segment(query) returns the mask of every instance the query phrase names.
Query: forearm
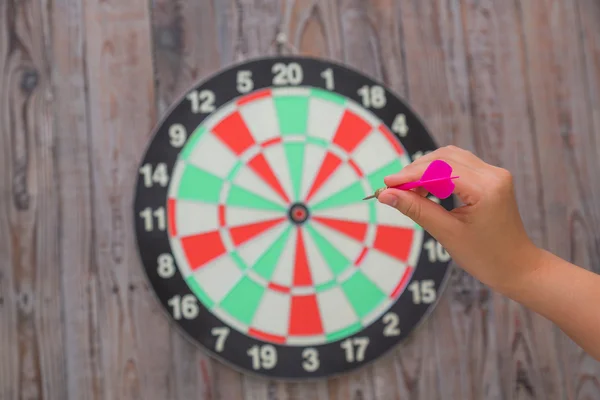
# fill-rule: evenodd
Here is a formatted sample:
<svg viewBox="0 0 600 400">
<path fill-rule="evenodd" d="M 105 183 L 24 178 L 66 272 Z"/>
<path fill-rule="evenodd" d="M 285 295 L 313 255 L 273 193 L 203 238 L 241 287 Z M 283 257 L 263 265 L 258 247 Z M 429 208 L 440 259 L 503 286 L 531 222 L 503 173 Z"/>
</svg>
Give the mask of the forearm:
<svg viewBox="0 0 600 400">
<path fill-rule="evenodd" d="M 536 264 L 535 269 L 518 282 L 501 290 L 505 295 L 532 310 L 544 316 L 553 322 L 574 341 L 593 357 L 600 360 L 600 276 L 570 263 L 544 250 L 540 250 L 534 259 Z"/>
</svg>

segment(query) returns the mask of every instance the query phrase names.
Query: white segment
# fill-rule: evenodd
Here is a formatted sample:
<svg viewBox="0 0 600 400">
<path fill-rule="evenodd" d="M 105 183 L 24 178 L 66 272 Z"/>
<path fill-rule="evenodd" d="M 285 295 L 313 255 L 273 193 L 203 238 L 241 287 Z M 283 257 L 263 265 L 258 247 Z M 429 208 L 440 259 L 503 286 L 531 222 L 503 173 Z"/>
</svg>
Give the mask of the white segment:
<svg viewBox="0 0 600 400">
<path fill-rule="evenodd" d="M 214 231 L 219 228 L 218 209 L 218 205 L 182 200 L 177 200 L 175 207 L 175 217 L 177 229 L 177 236 L 182 237 Z"/>
<path fill-rule="evenodd" d="M 389 164 L 400 156 L 391 145 L 381 132 L 377 131 L 372 131 L 357 147 L 352 154 L 352 158 L 361 169 L 366 176 L 376 171 Z"/>
<path fill-rule="evenodd" d="M 291 294 L 295 296 L 303 296 L 310 295 L 315 293 L 315 288 L 312 286 L 295 286 L 291 288 Z"/>
<path fill-rule="evenodd" d="M 361 272 L 367 276 L 371 281 L 385 293 L 390 296 L 402 278 L 406 270 L 406 266 L 402 262 L 374 249 L 370 249 L 360 265 Z"/>
<path fill-rule="evenodd" d="M 239 107 L 239 112 L 255 140 L 258 143 L 264 142 L 279 136 L 279 130 L 278 121 L 275 108 L 271 97 L 269 96 L 252 101 Z"/>
<path fill-rule="evenodd" d="M 361 253 L 363 248 L 363 244 L 335 230 L 315 221 L 312 223 L 312 227 L 322 236 L 326 238 L 330 243 L 348 259 L 353 263 Z"/>
<path fill-rule="evenodd" d="M 276 145 L 268 147 L 263 150 L 263 154 L 274 173 L 288 197 L 288 198 L 293 199 L 294 195 L 288 160 L 287 159 L 283 145 Z"/>
<path fill-rule="evenodd" d="M 340 220 L 357 221 L 355 222 L 369 223 L 369 210 L 370 206 L 368 202 L 362 201 L 359 202 L 343 206 L 312 211 L 312 214 L 319 217 L 331 218 Z"/>
<path fill-rule="evenodd" d="M 293 228 L 289 235 L 286 243 L 279 260 L 278 264 L 275 268 L 272 278 L 271 278 L 274 283 L 287 287 L 291 287 L 293 283 L 293 274 L 295 262 L 295 258 L 297 235 L 297 230 Z"/>
<path fill-rule="evenodd" d="M 279 195 L 257 175 L 247 166 L 247 165 L 243 164 L 234 178 L 233 183 L 245 189 L 266 199 L 273 201 L 274 203 L 284 205 L 283 201 Z"/>
<path fill-rule="evenodd" d="M 235 102 L 230 102 L 218 108 L 212 113 L 208 116 L 202 124 L 207 127 L 208 131 L 210 131 L 224 119 L 237 110 L 237 106 Z"/>
<path fill-rule="evenodd" d="M 304 243 L 313 284 L 314 285 L 318 285 L 334 279 L 334 277 L 330 269 L 325 260 L 322 256 L 320 251 L 309 234 L 305 231 L 303 234 Z"/>
<path fill-rule="evenodd" d="M 376 210 L 376 220 L 378 224 L 396 227 L 402 227 L 407 228 L 414 229 L 415 223 L 408 217 L 394 209 L 378 202 L 375 204 Z"/>
<path fill-rule="evenodd" d="M 168 193 L 168 197 L 173 198 L 177 198 L 177 195 L 182 175 L 185 168 L 185 162 L 181 160 L 177 160 L 172 171 L 170 180 Z"/>
<path fill-rule="evenodd" d="M 286 216 L 283 211 L 261 210 L 258 209 L 242 208 L 235 206 L 225 206 L 225 219 L 227 227 L 233 227 L 257 223 L 270 221 L 281 218 L 285 218 Z"/>
<path fill-rule="evenodd" d="M 180 240 L 177 238 L 170 238 L 171 251 L 178 268 L 184 279 L 187 279 L 192 273 L 191 269 L 188 262 Z"/>
<path fill-rule="evenodd" d="M 306 346 L 319 344 L 324 343 L 326 339 L 326 335 L 313 335 L 309 336 L 288 336 L 286 342 L 287 345 L 298 346 Z"/>
<path fill-rule="evenodd" d="M 303 96 L 308 97 L 310 94 L 310 89 L 301 87 L 282 87 L 278 88 L 272 89 L 272 95 L 275 96 Z"/>
<path fill-rule="evenodd" d="M 189 163 L 198 167 L 203 170 L 221 178 L 225 179 L 238 160 L 237 156 L 222 142 L 212 134 L 204 134 L 198 141 L 192 151 L 188 159 Z"/>
<path fill-rule="evenodd" d="M 347 102 L 347 108 L 353 113 L 359 116 L 376 129 L 382 122 L 380 119 L 367 109 L 360 105 L 354 101 L 349 99 Z"/>
<path fill-rule="evenodd" d="M 386 311 L 387 311 L 393 302 L 393 300 L 389 298 L 384 298 L 382 302 L 373 309 L 366 315 L 363 318 L 361 322 L 363 326 L 367 326 L 377 319 Z"/>
<path fill-rule="evenodd" d="M 211 261 L 207 264 L 193 272 L 194 277 L 196 278 L 197 282 L 212 300 L 216 303 L 220 302 L 237 283 L 243 275 L 242 273 L 227 253 Z"/>
<path fill-rule="evenodd" d="M 344 293 L 339 287 L 335 286 L 328 290 L 317 294 L 317 300 L 318 302 L 325 333 L 331 333 L 347 327 L 359 321 L 358 317 Z"/>
<path fill-rule="evenodd" d="M 344 163 L 339 166 L 336 170 L 326 181 L 320 188 L 309 202 L 309 204 L 316 204 L 355 183 L 359 178 L 354 170 L 348 164 Z"/>
<path fill-rule="evenodd" d="M 307 143 L 305 147 L 304 156 L 302 180 L 301 186 L 300 197 L 301 199 L 305 199 L 320 169 L 322 163 L 326 155 L 326 151 L 324 148 L 311 144 Z"/>
<path fill-rule="evenodd" d="M 407 261 L 408 265 L 412 266 L 415 269 L 421 256 L 422 247 L 423 243 L 424 231 L 421 229 L 415 229 L 413 232 L 413 240 L 410 252 Z"/>
<path fill-rule="evenodd" d="M 337 130 L 345 110 L 344 106 L 316 97 L 311 97 L 309 101 L 308 114 L 310 117 L 308 120 L 307 133 L 309 136 L 316 137 L 323 139 L 330 143 L 332 142 Z"/>
<path fill-rule="evenodd" d="M 283 336 L 287 335 L 290 307 L 290 295 L 270 290 L 266 290 L 255 313 L 251 326 L 256 329 L 266 333 Z"/>
<path fill-rule="evenodd" d="M 287 227 L 287 224 L 280 223 L 273 228 L 269 229 L 240 246 L 239 245 L 236 249 L 241 258 L 245 261 L 248 267 L 252 267 L 255 263 L 269 248 L 279 237 Z"/>
</svg>

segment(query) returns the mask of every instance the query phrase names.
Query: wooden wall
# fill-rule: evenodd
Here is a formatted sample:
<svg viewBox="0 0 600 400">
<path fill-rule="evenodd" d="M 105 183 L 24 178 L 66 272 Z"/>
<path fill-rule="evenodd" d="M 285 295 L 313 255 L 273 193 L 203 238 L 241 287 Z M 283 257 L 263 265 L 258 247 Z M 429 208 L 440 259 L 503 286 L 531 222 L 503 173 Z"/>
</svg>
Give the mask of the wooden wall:
<svg viewBox="0 0 600 400">
<path fill-rule="evenodd" d="M 547 320 L 494 293 L 459 270 L 454 273 L 439 306 L 421 330 L 393 354 L 352 375 L 317 383 L 277 383 L 246 377 L 208 358 L 174 330 L 150 292 L 133 243 L 132 198 L 137 166 L 156 119 L 188 85 L 230 63 L 251 57 L 290 51 L 272 43 L 280 28 L 300 53 L 340 60 L 386 83 L 407 100 L 425 120 L 440 145 L 454 143 L 514 172 L 523 218 L 535 242 L 583 266 L 600 272 L 600 55 L 600 2 L 591 0 L 100 0 L 0 0 L 0 399 L 149 399 L 253 399 L 309 400 L 384 399 L 600 399 L 600 364 L 587 356 Z"/>
</svg>

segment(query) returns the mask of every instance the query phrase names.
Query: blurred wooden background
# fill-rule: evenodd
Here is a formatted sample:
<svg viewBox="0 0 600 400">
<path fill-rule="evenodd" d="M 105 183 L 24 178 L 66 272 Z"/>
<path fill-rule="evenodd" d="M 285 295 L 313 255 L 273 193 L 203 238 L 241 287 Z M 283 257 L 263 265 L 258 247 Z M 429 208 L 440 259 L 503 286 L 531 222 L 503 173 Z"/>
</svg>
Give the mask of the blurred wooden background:
<svg viewBox="0 0 600 400">
<path fill-rule="evenodd" d="M 436 311 L 416 335 L 391 355 L 352 375 L 320 383 L 276 383 L 245 377 L 205 356 L 173 329 L 150 292 L 135 251 L 132 221 L 132 195 L 137 166 L 156 119 L 188 85 L 225 65 L 251 57 L 288 51 L 271 44 L 280 28 L 301 53 L 340 60 L 386 82 L 424 118 L 440 145 L 455 144 L 472 150 L 487 161 L 509 168 L 515 174 L 519 201 L 527 227 L 536 242 L 565 258 L 600 272 L 600 49 L 600 3 L 596 0 L 16 0 L 0 0 L 0 400 L 167 399 L 393 400 L 398 399 L 600 399 L 600 364 L 587 356 L 547 320 L 492 292 L 459 270 L 455 272 Z"/>
</svg>

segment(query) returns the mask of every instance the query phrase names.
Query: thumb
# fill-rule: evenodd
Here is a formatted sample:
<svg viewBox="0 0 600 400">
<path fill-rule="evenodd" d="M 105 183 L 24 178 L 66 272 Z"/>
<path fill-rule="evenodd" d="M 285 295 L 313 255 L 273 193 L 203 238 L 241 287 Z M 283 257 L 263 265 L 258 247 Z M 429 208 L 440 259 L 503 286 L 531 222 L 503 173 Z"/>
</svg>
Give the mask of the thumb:
<svg viewBox="0 0 600 400">
<path fill-rule="evenodd" d="M 450 238 L 456 231 L 457 225 L 459 221 L 444 208 L 440 205 L 412 191 L 406 191 L 391 189 L 386 189 L 378 197 L 378 201 L 396 209 L 411 219 L 426 230 L 440 242 Z"/>
</svg>

